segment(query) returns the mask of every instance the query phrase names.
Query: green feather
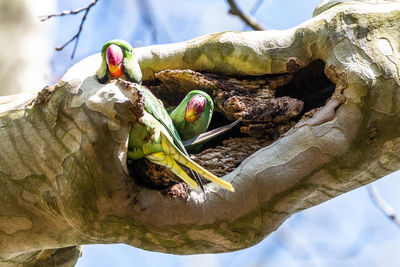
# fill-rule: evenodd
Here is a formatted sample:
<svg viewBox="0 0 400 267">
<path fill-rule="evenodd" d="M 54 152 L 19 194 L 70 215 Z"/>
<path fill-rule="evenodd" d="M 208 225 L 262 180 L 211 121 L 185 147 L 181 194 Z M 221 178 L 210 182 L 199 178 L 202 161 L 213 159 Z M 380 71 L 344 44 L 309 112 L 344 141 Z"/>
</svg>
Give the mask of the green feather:
<svg viewBox="0 0 400 267">
<path fill-rule="evenodd" d="M 171 118 L 170 118 L 161 101 L 154 96 L 147 88 L 139 85 L 139 90 L 143 93 L 145 107 L 143 116 L 138 119 L 134 124 L 131 129 L 128 146 L 128 157 L 134 160 L 145 157 L 152 162 L 166 167 L 192 187 L 197 187 L 197 183 L 188 176 L 180 167 L 177 163 L 184 165 L 203 176 L 207 179 L 218 184 L 231 191 L 235 191 L 230 183 L 220 179 L 203 168 L 190 159 L 175 128 Z"/>
<path fill-rule="evenodd" d="M 130 56 L 124 56 L 123 65 L 123 72 L 129 81 L 137 83 L 141 83 L 142 79 L 142 73 L 137 59 L 133 51 L 130 53 L 126 53 Z"/>
<path fill-rule="evenodd" d="M 102 53 L 101 56 L 102 56 L 102 60 L 100 68 L 97 70 L 96 75 L 96 76 L 99 82 L 103 84 L 107 82 L 110 78 L 110 75 L 108 71 L 106 59 L 105 53 Z"/>
<path fill-rule="evenodd" d="M 209 125 L 212 117 L 213 109 L 213 102 L 210 96 L 206 93 L 202 91 L 195 90 L 190 92 L 178 106 L 170 112 L 170 115 L 183 142 L 182 142 L 187 151 L 191 153 L 198 153 L 202 151 L 204 144 L 234 128 L 239 122 L 238 120 L 234 122 L 209 131 L 207 131 Z M 198 94 L 199 94 L 205 97 L 207 101 L 206 108 L 200 116 L 198 120 L 193 123 L 187 122 L 185 118 L 185 114 L 187 106 L 191 98 Z"/>
<path fill-rule="evenodd" d="M 144 98 L 145 114 L 149 114 L 154 120 L 146 116 L 141 119 L 143 126 L 141 126 L 134 124 L 131 130 L 129 142 L 130 150 L 133 150 L 133 148 L 138 148 L 142 147 L 145 143 L 153 143 L 157 145 L 160 143 L 159 135 L 154 133 L 154 129 L 158 127 L 159 123 L 165 130 L 166 134 L 172 138 L 174 144 L 186 155 L 188 155 L 186 151 L 170 117 L 164 107 L 162 102 L 153 95 L 150 90 L 143 86 L 138 87 Z M 139 159 L 139 155 L 142 152 L 138 152 L 138 154 L 132 154 L 132 159 Z"/>
<path fill-rule="evenodd" d="M 144 115 L 137 120 L 132 126 L 128 143 L 128 157 L 133 160 L 140 159 L 144 157 L 152 162 L 166 167 L 192 187 L 198 187 L 197 183 L 182 170 L 178 163 L 184 165 L 205 177 L 205 178 L 222 186 L 231 191 L 235 191 L 231 184 L 218 178 L 191 160 L 183 144 L 171 118 L 165 109 L 161 101 L 154 96 L 148 89 L 138 84 L 138 90 L 144 95 Z M 105 83 L 109 81 L 111 76 L 109 73 L 106 58 L 106 51 L 109 45 L 114 44 L 119 46 L 123 53 L 124 57 L 122 62 L 123 66 L 123 78 L 131 82 L 140 83 L 142 79 L 142 73 L 137 59 L 130 44 L 122 40 L 112 40 L 103 45 L 101 52 L 102 58 L 102 62 L 100 67 L 96 74 L 97 78 L 100 83 Z"/>
<path fill-rule="evenodd" d="M 207 131 L 209 125 L 212 117 L 213 109 L 213 102 L 210 96 L 206 93 L 202 91 L 198 90 L 194 90 L 189 93 L 175 109 L 170 115 L 171 118 L 182 140 L 188 140 L 203 133 Z M 191 98 L 196 95 L 200 95 L 206 98 L 207 102 L 204 110 L 200 116 L 195 122 L 191 123 L 185 120 L 185 115 L 187 106 Z"/>
<path fill-rule="evenodd" d="M 173 138 L 174 142 L 177 146 L 184 154 L 188 155 L 188 154 L 183 144 L 176 128 L 171 118 L 168 113 L 165 109 L 163 103 L 151 93 L 151 91 L 146 88 L 142 86 L 142 92 L 145 98 L 145 106 L 146 110 L 158 120 L 167 130 L 169 135 Z"/>
<path fill-rule="evenodd" d="M 139 64 L 132 47 L 128 42 L 119 39 L 115 39 L 108 42 L 104 44 L 101 50 L 102 61 L 99 69 L 96 73 L 96 76 L 100 83 L 105 83 L 109 81 L 110 75 L 107 67 L 106 56 L 106 51 L 108 47 L 112 44 L 114 44 L 120 47 L 122 51 L 124 56 L 123 63 L 123 73 L 128 81 L 136 83 L 141 83 L 142 79 L 142 73 Z"/>
</svg>

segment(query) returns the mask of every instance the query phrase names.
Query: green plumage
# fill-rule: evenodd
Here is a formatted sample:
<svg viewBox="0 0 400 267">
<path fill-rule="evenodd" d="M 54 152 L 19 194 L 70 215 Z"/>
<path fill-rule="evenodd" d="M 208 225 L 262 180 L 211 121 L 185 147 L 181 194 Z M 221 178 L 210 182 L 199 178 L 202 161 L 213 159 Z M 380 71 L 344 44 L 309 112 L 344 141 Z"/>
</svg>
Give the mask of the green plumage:
<svg viewBox="0 0 400 267">
<path fill-rule="evenodd" d="M 207 179 L 220 185 L 231 191 L 235 191 L 230 183 L 220 179 L 206 170 L 190 159 L 176 129 L 172 120 L 160 100 L 155 97 L 146 87 L 137 84 L 137 89 L 144 95 L 144 114 L 132 126 L 129 137 L 128 148 L 128 158 L 135 160 L 140 159 L 144 157 L 154 163 L 168 168 L 176 175 L 183 180 L 193 188 L 199 185 L 183 171 L 178 163 L 183 165 L 198 173 Z M 109 72 L 106 57 L 106 49 L 112 44 L 119 46 L 123 53 L 123 58 L 122 62 L 124 77 L 131 82 L 140 83 L 142 78 L 141 71 L 137 60 L 129 43 L 122 40 L 113 40 L 105 44 L 102 49 L 102 63 L 96 75 L 100 83 L 105 83 L 109 81 L 111 76 Z"/>
<path fill-rule="evenodd" d="M 182 142 L 188 152 L 193 153 L 198 153 L 202 151 L 204 144 L 234 128 L 240 121 L 237 120 L 227 125 L 225 125 L 207 132 L 213 113 L 213 102 L 211 98 L 206 92 L 195 90 L 190 92 L 178 106 L 170 112 L 171 118 L 183 142 Z M 189 103 L 192 98 L 198 96 L 198 95 L 203 96 L 206 101 L 205 109 L 204 110 L 196 121 L 190 122 L 186 120 L 186 111 Z"/>
<path fill-rule="evenodd" d="M 144 157 L 154 163 L 168 168 L 176 175 L 193 188 L 197 188 L 198 184 L 193 179 L 188 176 L 184 170 L 180 167 L 178 163 L 183 165 L 198 173 L 207 179 L 218 184 L 231 191 L 235 191 L 231 184 L 217 177 L 200 166 L 189 158 L 187 153 L 177 132 L 172 121 L 160 100 L 155 97 L 148 89 L 139 85 L 139 90 L 143 93 L 145 106 L 144 113 L 132 127 L 130 134 L 128 146 L 128 157 L 134 160 L 139 159 Z"/>
<path fill-rule="evenodd" d="M 210 96 L 206 93 L 198 90 L 194 90 L 189 93 L 181 102 L 171 113 L 170 116 L 182 140 L 187 140 L 199 135 L 207 131 L 209 125 L 212 117 L 213 109 L 213 102 Z M 196 121 L 192 123 L 185 120 L 185 115 L 188 104 L 191 98 L 196 95 L 200 95 L 206 98 L 206 105 L 204 110 Z"/>
<path fill-rule="evenodd" d="M 159 152 L 159 145 L 160 139 L 158 135 L 153 133 L 155 127 L 160 127 L 160 125 L 165 128 L 164 133 L 172 137 L 173 142 L 181 152 L 187 155 L 187 153 L 176 129 L 173 122 L 164 107 L 162 102 L 153 95 L 147 88 L 140 86 L 140 90 L 145 98 L 145 114 L 144 118 L 141 118 L 142 122 L 141 125 L 134 125 L 131 130 L 129 143 L 132 150 L 130 154 L 132 159 L 139 159 L 141 154 L 145 155 L 152 152 L 150 151 Z M 141 146 L 145 146 L 147 152 L 138 152 L 144 150 Z M 150 118 L 146 113 L 150 114 L 154 119 Z M 154 144 L 154 148 L 150 147 Z M 136 149 L 134 153 L 133 148 Z"/>
<path fill-rule="evenodd" d="M 118 45 L 122 50 L 124 56 L 123 63 L 123 73 L 125 77 L 122 77 L 131 82 L 137 83 L 141 83 L 142 79 L 142 73 L 139 64 L 132 47 L 128 42 L 119 39 L 115 39 L 110 41 L 103 45 L 101 52 L 102 60 L 101 65 L 99 69 L 96 73 L 96 76 L 100 83 L 105 83 L 109 81 L 111 77 L 107 67 L 106 56 L 105 50 L 112 44 Z"/>
</svg>

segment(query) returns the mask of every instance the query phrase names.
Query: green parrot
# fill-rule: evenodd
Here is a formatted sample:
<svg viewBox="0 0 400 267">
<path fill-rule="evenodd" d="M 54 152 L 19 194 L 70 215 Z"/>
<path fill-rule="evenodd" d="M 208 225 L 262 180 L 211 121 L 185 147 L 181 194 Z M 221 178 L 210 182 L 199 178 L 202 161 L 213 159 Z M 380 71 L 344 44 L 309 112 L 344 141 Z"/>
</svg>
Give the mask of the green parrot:
<svg viewBox="0 0 400 267">
<path fill-rule="evenodd" d="M 97 78 L 100 83 L 104 83 L 108 82 L 112 78 L 120 78 L 136 83 L 141 83 L 142 79 L 142 73 L 137 59 L 134 53 L 132 46 L 127 42 L 123 40 L 115 39 L 117 40 L 112 40 L 103 45 L 101 51 L 102 61 L 101 65 L 99 69 L 96 73 Z"/>
<path fill-rule="evenodd" d="M 213 102 L 210 96 L 206 93 L 202 91 L 198 90 L 193 91 L 189 92 L 179 105 L 169 114 L 180 136 L 183 141 L 190 139 L 203 133 L 207 131 L 209 125 L 212 117 L 213 109 Z"/>
<path fill-rule="evenodd" d="M 162 102 L 158 99 L 144 86 L 138 85 L 137 87 L 144 96 L 144 114 L 132 126 L 130 133 L 128 145 L 128 158 L 135 160 L 145 158 L 156 164 L 166 167 L 193 188 L 195 188 L 199 185 L 181 168 L 179 164 L 183 165 L 203 176 L 205 178 L 233 192 L 234 188 L 231 184 L 217 177 L 190 159 L 175 127 L 169 115 L 165 109 Z M 125 78 L 136 83 L 141 80 L 140 68 L 134 55 L 132 47 L 126 42 L 119 40 L 114 40 L 105 44 L 102 49 L 102 55 L 103 61 L 101 66 L 96 75 L 100 83 L 106 83 L 110 78 Z M 129 55 L 129 59 L 124 58 L 126 53 Z M 136 63 L 129 62 L 136 61 Z"/>
<path fill-rule="evenodd" d="M 238 120 L 230 124 L 214 129 L 211 131 L 207 132 L 212 116 L 214 107 L 212 98 L 205 92 L 199 90 L 195 90 L 188 93 L 178 106 L 170 112 L 170 116 L 180 136 L 187 151 L 194 153 L 200 152 L 203 144 L 208 142 L 214 138 L 230 130 L 240 122 Z"/>
<path fill-rule="evenodd" d="M 168 168 L 176 175 L 188 184 L 193 188 L 199 185 L 192 179 L 186 173 L 179 165 L 179 163 L 191 169 L 211 181 L 216 183 L 233 192 L 234 190 L 231 184 L 217 177 L 190 159 L 185 152 L 186 151 L 182 143 L 171 119 L 163 106 L 162 102 L 158 99 L 147 89 L 142 87 L 142 92 L 145 98 L 145 111 L 143 116 L 132 126 L 128 146 L 128 157 L 134 160 L 139 159 L 144 157 L 154 163 Z"/>
</svg>

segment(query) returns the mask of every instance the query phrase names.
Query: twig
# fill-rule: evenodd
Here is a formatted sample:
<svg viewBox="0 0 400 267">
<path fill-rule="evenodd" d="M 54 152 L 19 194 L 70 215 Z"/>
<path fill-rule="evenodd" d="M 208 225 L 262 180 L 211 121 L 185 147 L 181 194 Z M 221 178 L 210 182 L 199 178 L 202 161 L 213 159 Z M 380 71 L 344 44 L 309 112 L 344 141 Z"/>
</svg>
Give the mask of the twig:
<svg viewBox="0 0 400 267">
<path fill-rule="evenodd" d="M 155 17 L 152 13 L 151 3 L 147 0 L 137 0 L 140 10 L 140 12 L 139 12 L 145 25 L 150 28 L 151 32 L 152 41 L 157 44 L 158 43 L 159 43 L 157 38 L 158 34 L 157 32 L 157 28 L 153 20 Z"/>
<path fill-rule="evenodd" d="M 73 10 L 69 10 L 56 14 L 52 14 L 44 16 L 39 17 L 40 21 L 45 21 L 53 17 L 59 17 L 69 15 L 75 15 L 80 13 L 84 11 L 85 12 L 81 20 L 81 21 L 78 32 L 69 40 L 61 46 L 57 46 L 55 49 L 58 51 L 60 51 L 63 49 L 73 41 L 75 40 L 74 47 L 71 55 L 71 59 L 73 59 L 76 51 L 79 40 L 79 38 L 83 28 L 83 25 L 91 8 L 98 2 L 98 0 L 94 0 L 87 6 L 79 9 Z"/>
<path fill-rule="evenodd" d="M 368 186 L 368 191 L 374 203 L 388 218 L 400 228 L 400 220 L 397 216 L 395 211 L 380 195 L 375 185 L 372 184 Z"/>
<path fill-rule="evenodd" d="M 258 9 L 259 9 L 263 2 L 263 0 L 257 0 L 257 2 L 255 3 L 250 11 L 250 14 L 254 16 Z"/>
<path fill-rule="evenodd" d="M 229 13 L 232 15 L 238 16 L 240 19 L 253 29 L 256 30 L 265 30 L 266 28 L 264 26 L 257 22 L 257 20 L 250 14 L 246 14 L 239 9 L 241 8 L 239 8 L 234 0 L 227 0 L 228 3 L 230 7 L 230 9 Z"/>
<path fill-rule="evenodd" d="M 263 3 L 264 0 L 257 0 L 253 5 L 253 6 L 250 11 L 250 13 L 249 11 L 250 15 L 254 16 L 255 14 Z M 242 30 L 245 31 L 248 26 L 249 25 L 244 25 Z"/>
<path fill-rule="evenodd" d="M 88 7 L 84 7 L 79 9 L 71 10 L 65 10 L 62 12 L 57 14 L 53 14 L 41 16 L 39 16 L 40 21 L 45 21 L 53 17 L 59 17 L 67 15 L 69 15 L 74 14 L 72 15 L 78 14 L 88 9 L 90 5 L 94 5 L 92 2 Z"/>
</svg>

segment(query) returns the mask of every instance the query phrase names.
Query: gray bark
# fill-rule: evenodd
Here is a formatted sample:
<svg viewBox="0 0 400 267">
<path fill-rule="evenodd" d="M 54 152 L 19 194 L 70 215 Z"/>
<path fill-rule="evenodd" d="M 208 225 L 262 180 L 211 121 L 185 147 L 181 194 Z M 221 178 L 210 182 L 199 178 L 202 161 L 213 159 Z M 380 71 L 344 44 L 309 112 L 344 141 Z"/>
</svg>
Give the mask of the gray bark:
<svg viewBox="0 0 400 267">
<path fill-rule="evenodd" d="M 306 22 L 288 31 L 228 32 L 203 36 L 183 43 L 141 48 L 136 50 L 146 80 L 154 79 L 154 74 L 165 69 L 188 69 L 233 76 L 293 73 L 318 59 L 325 63 L 325 74 L 335 85 L 334 92 L 326 104 L 298 122 L 295 126 L 274 142 L 249 156 L 233 171 L 222 177 L 232 183 L 236 190 L 233 194 L 211 184 L 205 186 L 206 193 L 192 190 L 187 199 L 169 197 L 161 192 L 137 185 L 126 169 L 125 153 L 130 124 L 136 120 L 138 100 L 135 92 L 115 83 L 100 86 L 93 76 L 99 65 L 99 54 L 89 57 L 71 68 L 56 86 L 44 89 L 32 104 L 22 110 L 5 112 L 0 115 L 0 256 L 5 263 L 24 256 L 23 252 L 98 243 L 123 243 L 149 250 L 180 254 L 188 254 L 232 251 L 248 247 L 262 240 L 292 214 L 320 203 L 389 174 L 400 168 L 399 76 L 400 1 L 386 1 L 380 4 L 350 2 L 333 6 Z"/>
</svg>

